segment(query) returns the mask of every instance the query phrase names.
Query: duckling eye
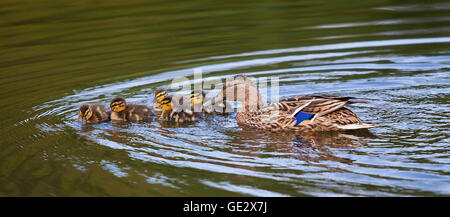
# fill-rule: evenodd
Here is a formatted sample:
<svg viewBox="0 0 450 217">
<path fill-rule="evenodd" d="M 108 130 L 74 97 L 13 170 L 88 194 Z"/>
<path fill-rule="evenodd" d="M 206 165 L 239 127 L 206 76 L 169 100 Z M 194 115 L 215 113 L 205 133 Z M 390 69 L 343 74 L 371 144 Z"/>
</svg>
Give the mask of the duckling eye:
<svg viewBox="0 0 450 217">
<path fill-rule="evenodd" d="M 114 102 L 116 103 L 111 103 L 110 107 L 111 105 L 111 109 L 112 108 L 119 106 L 122 106 L 124 104 L 121 102 Z"/>
<path fill-rule="evenodd" d="M 86 111 L 84 115 L 88 120 L 92 115 L 92 112 L 90 109 Z"/>
</svg>

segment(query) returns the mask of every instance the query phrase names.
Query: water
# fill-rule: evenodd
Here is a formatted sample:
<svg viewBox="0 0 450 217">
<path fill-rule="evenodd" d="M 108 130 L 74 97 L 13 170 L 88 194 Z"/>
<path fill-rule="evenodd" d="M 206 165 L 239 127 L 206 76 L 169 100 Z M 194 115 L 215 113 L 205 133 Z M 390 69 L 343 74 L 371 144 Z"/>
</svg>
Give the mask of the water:
<svg viewBox="0 0 450 217">
<path fill-rule="evenodd" d="M 89 3 L 85 1 L 69 2 L 40 1 L 31 3 L 23 1 L 1 1 L 0 6 L 0 68 L 1 96 L 0 195 L 5 196 L 450 196 L 449 128 L 450 58 L 450 4 L 444 1 L 328 1 L 275 2 L 261 1 L 249 3 L 206 3 L 202 1 L 133 1 L 118 3 L 104 2 Z M 76 122 L 77 109 L 83 102 L 100 101 L 106 104 L 113 96 L 120 94 L 133 102 L 149 104 L 153 101 L 153 91 L 160 87 L 169 88 L 173 78 L 184 76 L 193 80 L 194 69 L 203 70 L 203 80 L 220 79 L 242 73 L 257 78 L 276 76 L 279 80 L 281 97 L 313 93 L 346 95 L 371 100 L 371 104 L 358 104 L 348 107 L 366 121 L 378 123 L 379 127 L 363 131 L 318 133 L 305 135 L 292 133 L 275 134 L 239 127 L 233 116 L 210 116 L 194 124 L 178 126 L 165 124 L 157 120 L 150 123 L 115 125 L 110 123 L 82 126 Z"/>
</svg>

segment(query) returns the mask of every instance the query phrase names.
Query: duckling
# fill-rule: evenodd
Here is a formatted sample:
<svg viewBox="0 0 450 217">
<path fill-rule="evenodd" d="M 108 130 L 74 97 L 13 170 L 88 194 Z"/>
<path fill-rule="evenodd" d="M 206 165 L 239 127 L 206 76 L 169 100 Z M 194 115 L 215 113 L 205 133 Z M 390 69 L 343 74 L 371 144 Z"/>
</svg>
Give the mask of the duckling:
<svg viewBox="0 0 450 217">
<path fill-rule="evenodd" d="M 112 99 L 110 106 L 112 111 L 110 117 L 111 121 L 127 121 L 136 122 L 147 121 L 151 121 L 153 113 L 152 112 L 150 108 L 145 105 L 131 104 L 127 104 L 125 98 L 121 96 L 117 96 Z"/>
<path fill-rule="evenodd" d="M 230 113 L 229 108 L 232 108 L 230 104 L 224 100 L 220 101 L 216 100 L 216 98 L 207 98 L 205 92 L 201 90 L 195 90 L 190 93 L 190 96 L 191 106 L 193 106 L 195 112 L 203 112 L 206 114 L 226 114 Z"/>
<path fill-rule="evenodd" d="M 102 104 L 97 102 L 92 102 L 94 103 L 86 103 L 80 106 L 79 110 L 79 114 L 78 121 L 84 123 L 84 119 L 86 124 L 91 124 L 103 122 L 108 121 L 110 120 L 110 116 L 111 112 L 108 108 L 108 107 Z"/>
<path fill-rule="evenodd" d="M 195 90 L 190 93 L 190 105 L 192 109 L 193 112 L 199 113 L 206 112 L 204 109 L 203 104 L 205 97 L 205 93 L 201 90 Z"/>
<path fill-rule="evenodd" d="M 188 102 L 186 99 L 187 97 L 181 96 L 183 95 L 166 96 L 159 102 L 163 111 L 159 116 L 166 121 L 182 123 L 185 122 L 190 122 L 195 121 L 202 116 L 202 107 L 203 98 L 202 100 L 203 95 L 201 94 L 192 93 Z"/>
<path fill-rule="evenodd" d="M 290 131 L 317 131 L 340 130 L 349 130 L 375 127 L 377 124 L 365 123 L 358 116 L 343 106 L 355 103 L 365 103 L 368 101 L 362 100 L 355 100 L 351 97 L 324 95 L 307 95 L 291 97 L 280 101 L 265 105 L 258 90 L 251 80 L 245 74 L 232 77 L 234 78 L 226 82 L 221 93 L 218 95 L 219 101 L 224 99 L 242 102 L 242 106 L 238 111 L 236 115 L 237 122 L 244 125 L 268 131 L 279 131 L 283 130 Z"/>
<path fill-rule="evenodd" d="M 160 116 L 163 110 L 161 106 L 161 101 L 167 97 L 175 98 L 184 100 L 186 96 L 178 94 L 172 95 L 168 95 L 167 91 L 163 89 L 157 89 L 154 94 L 155 98 L 153 102 L 153 109 L 155 114 L 159 116 Z"/>
</svg>

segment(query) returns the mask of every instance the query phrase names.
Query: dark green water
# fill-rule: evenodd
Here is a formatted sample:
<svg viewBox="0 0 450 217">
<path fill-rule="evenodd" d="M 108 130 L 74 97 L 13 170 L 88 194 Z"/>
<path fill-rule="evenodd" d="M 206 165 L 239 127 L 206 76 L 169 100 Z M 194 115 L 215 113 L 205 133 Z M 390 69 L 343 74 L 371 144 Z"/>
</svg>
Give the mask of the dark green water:
<svg viewBox="0 0 450 217">
<path fill-rule="evenodd" d="M 444 1 L 332 1 L 328 0 L 294 1 L 256 1 L 249 3 L 237 1 L 94 1 L 19 1 L 5 0 L 0 2 L 0 81 L 1 85 L 0 196 L 358 196 L 450 196 L 449 100 L 450 88 L 450 4 Z M 379 127 L 364 131 L 337 133 L 317 133 L 313 135 L 272 134 L 239 127 L 233 116 L 212 116 L 191 125 L 176 127 L 156 121 L 146 124 L 113 125 L 105 123 L 83 127 L 76 121 L 77 109 L 83 102 L 100 101 L 107 104 L 114 95 L 121 94 L 132 102 L 151 104 L 154 90 L 160 87 L 169 88 L 173 79 L 183 75 L 191 79 L 195 69 L 202 69 L 204 79 L 223 78 L 242 73 L 258 78 L 278 76 L 280 97 L 313 93 L 346 95 L 371 100 L 370 104 L 357 105 L 349 107 L 365 121 L 378 123 Z"/>
</svg>

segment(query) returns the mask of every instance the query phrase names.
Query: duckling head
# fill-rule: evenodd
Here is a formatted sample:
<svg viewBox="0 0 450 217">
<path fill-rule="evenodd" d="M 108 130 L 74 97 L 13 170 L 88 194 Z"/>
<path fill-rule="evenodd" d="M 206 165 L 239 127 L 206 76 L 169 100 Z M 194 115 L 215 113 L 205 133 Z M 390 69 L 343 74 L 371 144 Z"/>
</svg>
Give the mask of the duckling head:
<svg viewBox="0 0 450 217">
<path fill-rule="evenodd" d="M 194 105 L 202 105 L 204 100 L 205 94 L 203 91 L 199 90 L 195 90 L 191 92 L 190 96 L 190 100 L 193 106 Z"/>
<path fill-rule="evenodd" d="M 172 109 L 172 107 L 171 98 L 167 96 L 166 97 L 160 100 L 160 103 L 161 107 L 164 111 L 168 111 Z"/>
<path fill-rule="evenodd" d="M 161 103 L 168 95 L 166 90 L 162 89 L 157 89 L 154 94 L 156 101 L 158 104 L 162 104 Z"/>
<path fill-rule="evenodd" d="M 80 108 L 79 110 L 79 114 L 78 121 L 84 123 L 84 121 L 89 122 L 93 115 L 93 112 L 91 106 L 87 104 L 83 104 Z"/>
<path fill-rule="evenodd" d="M 114 112 L 120 112 L 125 110 L 126 108 L 126 101 L 124 97 L 120 96 L 117 96 L 113 98 L 110 104 L 111 110 Z"/>
</svg>

